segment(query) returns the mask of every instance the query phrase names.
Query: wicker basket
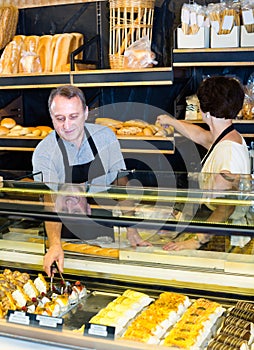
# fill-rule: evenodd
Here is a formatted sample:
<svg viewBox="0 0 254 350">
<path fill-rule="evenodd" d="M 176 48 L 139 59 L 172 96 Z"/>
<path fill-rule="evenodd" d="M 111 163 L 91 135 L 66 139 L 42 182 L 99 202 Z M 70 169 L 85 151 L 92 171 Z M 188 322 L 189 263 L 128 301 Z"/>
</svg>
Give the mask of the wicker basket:
<svg viewBox="0 0 254 350">
<path fill-rule="evenodd" d="M 110 67 L 113 69 L 122 69 L 124 65 L 124 53 L 127 48 L 128 47 L 137 40 L 147 35 L 151 43 L 152 36 L 152 32 L 155 0 L 109 0 L 110 6 L 110 31 L 109 54 Z"/>
</svg>

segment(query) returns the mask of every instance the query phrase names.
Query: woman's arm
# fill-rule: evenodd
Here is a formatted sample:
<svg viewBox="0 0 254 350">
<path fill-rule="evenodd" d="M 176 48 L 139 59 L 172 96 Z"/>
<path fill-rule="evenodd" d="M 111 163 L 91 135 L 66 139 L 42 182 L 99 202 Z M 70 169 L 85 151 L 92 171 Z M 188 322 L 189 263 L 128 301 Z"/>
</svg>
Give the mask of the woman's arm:
<svg viewBox="0 0 254 350">
<path fill-rule="evenodd" d="M 201 127 L 189 122 L 187 122 L 183 120 L 179 120 L 171 116 L 165 115 L 159 115 L 157 118 L 157 122 L 163 126 L 168 125 L 173 126 L 177 131 L 178 132 L 187 138 L 198 144 L 199 144 L 208 149 L 212 142 L 211 132 L 206 130 Z"/>
</svg>

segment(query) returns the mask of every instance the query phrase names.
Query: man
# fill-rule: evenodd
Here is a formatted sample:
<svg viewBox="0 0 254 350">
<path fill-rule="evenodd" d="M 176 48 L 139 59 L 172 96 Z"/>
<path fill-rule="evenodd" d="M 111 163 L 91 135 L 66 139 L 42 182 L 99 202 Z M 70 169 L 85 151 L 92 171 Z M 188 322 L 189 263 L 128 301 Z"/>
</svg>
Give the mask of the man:
<svg viewBox="0 0 254 350">
<path fill-rule="evenodd" d="M 49 184 L 74 183 L 84 184 L 88 182 L 94 185 L 109 187 L 110 184 L 116 183 L 121 186 L 127 186 L 127 177 L 118 178 L 118 173 L 121 169 L 125 169 L 125 165 L 118 140 L 113 132 L 108 128 L 100 125 L 85 123 L 88 117 L 88 109 L 83 92 L 77 87 L 70 85 L 65 85 L 51 91 L 48 102 L 49 110 L 55 130 L 39 143 L 34 152 L 32 159 L 34 173 L 42 172 L 44 182 Z M 49 244 L 49 248 L 44 258 L 44 270 L 50 277 L 51 273 L 51 265 L 55 260 L 58 264 L 60 271 L 63 271 L 64 259 L 64 255 L 61 244 L 61 237 L 62 223 L 46 222 L 46 228 Z M 127 228 L 127 237 L 132 245 L 149 245 L 140 236 L 135 228 Z M 35 181 L 40 179 L 35 177 Z"/>
</svg>

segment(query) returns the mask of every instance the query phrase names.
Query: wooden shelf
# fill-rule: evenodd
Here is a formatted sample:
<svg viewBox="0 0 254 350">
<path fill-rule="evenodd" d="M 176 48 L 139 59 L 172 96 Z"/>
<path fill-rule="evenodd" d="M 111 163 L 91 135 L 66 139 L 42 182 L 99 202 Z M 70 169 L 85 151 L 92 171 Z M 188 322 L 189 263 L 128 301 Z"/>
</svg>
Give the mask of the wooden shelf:
<svg viewBox="0 0 254 350">
<path fill-rule="evenodd" d="M 107 1 L 105 0 L 31 0 L 23 0 L 21 4 L 21 1 L 19 0 L 13 0 L 12 3 L 13 6 L 15 6 L 20 9 L 31 8 L 49 6 L 66 5 L 71 4 L 86 3 L 93 2 L 98 2 Z"/>
<path fill-rule="evenodd" d="M 221 48 L 191 49 L 173 49 L 173 67 L 178 67 L 213 66 L 218 66 L 218 64 L 221 66 L 253 66 L 254 56 L 254 47 L 248 47 L 244 48 Z"/>
<path fill-rule="evenodd" d="M 38 88 L 51 88 L 65 84 L 73 84 L 80 87 L 102 87 L 144 85 L 170 85 L 173 81 L 173 72 L 171 67 L 167 67 L 165 68 L 150 68 L 134 70 L 119 70 L 103 69 L 80 71 L 74 71 L 63 73 L 50 73 L 44 74 L 40 73 L 34 74 L 24 74 L 22 73 L 14 75 L 0 75 L 0 89 L 15 89 Z"/>
</svg>

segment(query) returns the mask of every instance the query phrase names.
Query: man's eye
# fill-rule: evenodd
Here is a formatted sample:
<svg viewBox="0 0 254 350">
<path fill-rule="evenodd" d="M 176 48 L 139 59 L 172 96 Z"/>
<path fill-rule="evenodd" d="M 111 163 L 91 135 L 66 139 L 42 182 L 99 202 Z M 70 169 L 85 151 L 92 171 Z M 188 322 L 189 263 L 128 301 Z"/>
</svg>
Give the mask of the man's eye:
<svg viewBox="0 0 254 350">
<path fill-rule="evenodd" d="M 64 117 L 56 117 L 56 121 L 62 122 L 66 119 Z"/>
<path fill-rule="evenodd" d="M 69 117 L 71 118 L 69 119 L 72 119 L 73 120 L 78 118 L 78 115 L 73 115 Z"/>
</svg>

